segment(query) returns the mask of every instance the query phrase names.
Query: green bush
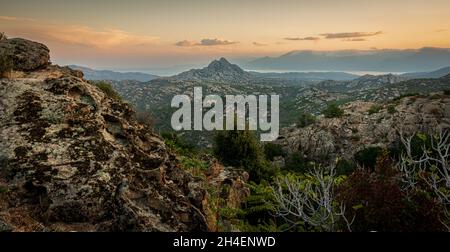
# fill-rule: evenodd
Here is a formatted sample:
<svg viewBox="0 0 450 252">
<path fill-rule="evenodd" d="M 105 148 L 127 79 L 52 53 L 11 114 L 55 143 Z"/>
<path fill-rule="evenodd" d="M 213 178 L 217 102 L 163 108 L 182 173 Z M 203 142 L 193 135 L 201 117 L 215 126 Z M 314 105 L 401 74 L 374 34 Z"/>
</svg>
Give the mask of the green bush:
<svg viewBox="0 0 450 252">
<path fill-rule="evenodd" d="M 354 159 L 359 166 L 371 169 L 372 170 L 374 169 L 378 156 L 382 153 L 383 149 L 379 147 L 368 147 L 361 150 L 354 154 Z"/>
<path fill-rule="evenodd" d="M 242 208 L 243 216 L 240 216 L 246 221 L 240 226 L 240 230 L 246 232 L 258 232 L 277 231 L 277 227 L 274 208 L 275 202 L 272 191 L 271 187 L 268 183 L 264 182 L 258 184 L 251 182 L 248 185 L 250 189 L 251 193 Z"/>
<path fill-rule="evenodd" d="M 94 81 L 92 83 L 105 93 L 107 96 L 113 99 L 118 101 L 122 101 L 122 99 L 120 95 L 115 91 L 111 84 L 105 81 Z"/>
<path fill-rule="evenodd" d="M 314 167 L 307 159 L 303 157 L 303 155 L 299 152 L 294 152 L 287 156 L 285 160 L 285 165 L 284 170 L 291 171 L 289 172 L 303 173 L 307 173 L 310 169 Z"/>
<path fill-rule="evenodd" d="M 301 112 L 299 118 L 297 122 L 297 126 L 301 128 L 302 128 L 315 123 L 316 121 L 316 117 L 313 115 L 309 113 L 303 112 Z"/>
<path fill-rule="evenodd" d="M 343 175 L 349 176 L 350 175 L 356 170 L 357 166 L 353 161 L 348 160 L 344 159 L 339 159 L 336 165 L 336 175 L 340 176 Z"/>
<path fill-rule="evenodd" d="M 225 165 L 244 169 L 249 172 L 250 180 L 258 182 L 264 179 L 267 180 L 271 178 L 275 173 L 276 169 L 270 165 L 265 158 L 263 150 L 253 133 L 248 130 L 228 130 L 226 131 L 218 131 L 215 137 L 214 146 L 213 150 L 216 157 Z"/>
<path fill-rule="evenodd" d="M 340 109 L 338 105 L 334 104 L 329 104 L 326 109 L 323 110 L 322 113 L 325 117 L 326 118 L 337 118 L 343 116 L 344 112 L 342 109 Z"/>
<path fill-rule="evenodd" d="M 14 67 L 14 63 L 10 55 L 11 55 L 8 51 L 4 50 L 0 56 L 0 73 L 1 77 L 8 73 L 12 71 Z"/>
<path fill-rule="evenodd" d="M 397 112 L 397 111 L 394 105 L 391 105 L 387 107 L 387 110 L 389 114 L 393 114 Z"/>
<path fill-rule="evenodd" d="M 381 106 L 377 105 L 373 105 L 373 107 L 372 105 L 368 111 L 369 115 L 377 113 L 381 110 Z"/>
<path fill-rule="evenodd" d="M 277 144 L 269 143 L 268 143 L 264 145 L 264 152 L 266 159 L 271 160 L 269 161 L 274 161 L 274 158 L 278 156 L 283 156 L 284 153 L 281 146 Z"/>
<path fill-rule="evenodd" d="M 198 151 L 194 144 L 188 142 L 184 139 L 180 137 L 177 133 L 173 132 L 162 132 L 161 135 L 164 140 L 166 145 L 177 153 L 181 155 L 189 157 L 193 157 L 194 155 L 198 154 Z"/>
<path fill-rule="evenodd" d="M 393 99 L 396 101 L 398 101 L 406 97 L 416 96 L 420 95 L 420 94 L 416 92 L 414 93 L 406 93 L 399 96 Z"/>
</svg>

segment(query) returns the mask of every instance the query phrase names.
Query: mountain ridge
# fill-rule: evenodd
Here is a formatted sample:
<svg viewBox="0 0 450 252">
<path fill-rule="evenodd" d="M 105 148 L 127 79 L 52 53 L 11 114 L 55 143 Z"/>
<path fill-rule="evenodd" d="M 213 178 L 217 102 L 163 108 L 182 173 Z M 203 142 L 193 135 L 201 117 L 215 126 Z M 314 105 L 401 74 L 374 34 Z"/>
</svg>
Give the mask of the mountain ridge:
<svg viewBox="0 0 450 252">
<path fill-rule="evenodd" d="M 69 65 L 69 67 L 73 69 L 82 71 L 86 79 L 91 80 L 112 80 L 116 81 L 133 80 L 144 82 L 159 78 L 159 76 L 140 72 L 118 72 L 110 70 L 99 70 L 77 65 Z"/>
<path fill-rule="evenodd" d="M 446 48 L 441 48 L 425 47 L 418 49 L 409 49 L 399 50 L 385 49 L 363 50 L 316 51 L 308 50 L 290 52 L 277 57 L 264 57 L 253 60 L 247 63 L 244 67 L 258 70 L 271 69 L 297 71 L 307 71 L 313 69 L 319 71 L 370 71 L 393 72 L 420 72 L 429 71 L 450 65 L 450 49 Z"/>
</svg>

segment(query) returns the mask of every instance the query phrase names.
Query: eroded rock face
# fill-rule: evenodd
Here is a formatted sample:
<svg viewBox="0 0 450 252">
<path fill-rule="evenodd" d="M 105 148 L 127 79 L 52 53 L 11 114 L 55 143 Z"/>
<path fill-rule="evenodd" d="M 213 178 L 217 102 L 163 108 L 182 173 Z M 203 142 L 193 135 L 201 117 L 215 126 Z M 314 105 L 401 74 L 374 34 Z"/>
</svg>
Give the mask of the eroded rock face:
<svg viewBox="0 0 450 252">
<path fill-rule="evenodd" d="M 21 77 L 12 80 L 0 79 L 0 222 L 16 231 L 204 231 L 208 229 L 204 215 L 192 202 L 189 195 L 196 194 L 196 189 L 188 186 L 193 179 L 191 175 L 180 169 L 175 157 L 166 147 L 162 139 L 145 126 L 138 123 L 133 119 L 134 112 L 129 105 L 110 98 L 95 86 L 88 83 L 77 72 L 55 66 L 48 66 L 36 72 L 24 73 Z M 35 50 L 19 53 L 18 58 L 22 59 L 21 69 L 28 70 L 44 66 L 48 61 L 44 47 L 33 43 Z M 23 44 L 23 40 L 13 40 L 18 51 Z"/>
<path fill-rule="evenodd" d="M 20 38 L 16 38 L 12 39 L 0 40 L 0 54 L 7 54 L 11 56 L 14 63 L 14 70 L 23 71 L 30 71 L 42 68 L 48 65 L 50 60 L 49 49 L 44 45 L 40 43 L 35 42 Z"/>
<path fill-rule="evenodd" d="M 377 104 L 372 102 L 353 102 L 341 107 L 345 112 L 343 118 L 320 118 L 317 123 L 303 128 L 293 127 L 285 129 L 281 132 L 280 137 L 276 142 L 284 147 L 287 153 L 298 152 L 308 158 L 316 161 L 329 160 L 334 161 L 335 157 L 351 159 L 356 152 L 368 146 L 390 147 L 398 138 L 400 132 L 407 135 L 422 131 L 427 132 L 439 129 L 450 129 L 450 96 L 438 93 L 426 96 L 419 96 L 407 97 L 399 101 L 388 104 L 378 104 L 380 111 L 372 114 L 368 113 L 369 109 Z"/>
</svg>

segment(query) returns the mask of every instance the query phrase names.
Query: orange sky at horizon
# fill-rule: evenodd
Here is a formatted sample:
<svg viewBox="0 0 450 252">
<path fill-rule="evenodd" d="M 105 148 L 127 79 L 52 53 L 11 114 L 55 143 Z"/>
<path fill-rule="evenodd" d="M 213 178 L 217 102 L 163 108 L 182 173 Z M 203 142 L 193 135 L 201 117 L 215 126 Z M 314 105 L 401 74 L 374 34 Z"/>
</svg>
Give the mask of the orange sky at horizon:
<svg viewBox="0 0 450 252">
<path fill-rule="evenodd" d="M 0 11 L 0 30 L 12 37 L 23 37 L 42 42 L 48 45 L 52 52 L 53 61 L 64 64 L 72 62 L 91 66 L 102 67 L 138 66 L 144 64 L 150 67 L 164 67 L 187 64 L 199 64 L 221 56 L 236 58 L 249 58 L 265 56 L 276 56 L 295 50 L 340 50 L 347 49 L 368 50 L 376 48 L 403 49 L 430 47 L 441 47 L 450 48 L 450 0 L 404 0 L 390 1 L 386 0 L 372 1 L 350 0 L 318 0 L 314 1 L 298 0 L 270 1 L 266 0 L 190 1 L 133 1 L 129 2 L 114 0 L 86 1 L 67 1 L 45 0 L 33 5 L 31 1 L 18 0 L 2 4 Z"/>
</svg>

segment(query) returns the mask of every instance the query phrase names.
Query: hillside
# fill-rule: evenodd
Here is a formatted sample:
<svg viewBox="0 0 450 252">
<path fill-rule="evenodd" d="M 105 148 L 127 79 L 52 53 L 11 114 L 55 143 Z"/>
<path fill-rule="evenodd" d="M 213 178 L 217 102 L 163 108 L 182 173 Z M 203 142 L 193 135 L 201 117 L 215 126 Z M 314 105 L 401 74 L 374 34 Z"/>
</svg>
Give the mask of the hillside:
<svg viewBox="0 0 450 252">
<path fill-rule="evenodd" d="M 81 71 L 49 64 L 49 49 L 44 45 L 21 39 L 19 47 L 16 40 L 2 40 L 0 48 L 12 47 L 14 57 L 25 57 L 26 61 L 18 62 L 14 65 L 13 78 L 0 78 L 0 183 L 0 228 L 5 231 L 201 231 L 217 230 L 217 213 L 210 211 L 214 207 L 225 207 L 229 204 L 239 204 L 239 193 L 245 194 L 244 178 L 240 174 L 226 171 L 223 166 L 212 161 L 210 172 L 205 178 L 195 177 L 185 169 L 179 158 L 148 125 L 137 121 L 134 110 L 127 104 L 85 80 Z M 223 180 L 229 185 L 226 192 L 219 194 L 226 198 L 228 193 L 233 193 L 233 199 L 224 201 L 222 206 L 208 200 L 209 195 L 204 188 L 221 191 Z M 27 61 L 36 63 L 31 66 Z"/>
<path fill-rule="evenodd" d="M 382 103 L 355 101 L 341 106 L 344 112 L 343 116 L 339 118 L 326 118 L 320 117 L 316 123 L 303 128 L 295 126 L 284 129 L 276 143 L 281 145 L 287 152 L 292 153 L 298 152 L 312 160 L 320 161 L 322 157 L 327 156 L 327 161 L 332 161 L 338 157 L 350 160 L 356 152 L 371 146 L 389 148 L 395 145 L 400 131 L 407 135 L 417 132 L 434 130 L 440 128 L 446 129 L 450 127 L 450 96 L 439 92 L 428 95 L 421 95 L 411 96 L 400 99 L 387 101 Z M 373 107 L 378 108 L 372 112 L 370 112 Z"/>
<path fill-rule="evenodd" d="M 409 80 L 405 77 L 391 74 L 385 75 L 365 75 L 358 78 L 346 81 L 327 80 L 323 81 L 308 81 L 288 80 L 281 78 L 246 78 L 243 83 L 236 82 L 239 78 L 233 77 L 229 83 L 227 78 L 222 78 L 217 76 L 238 76 L 243 71 L 235 70 L 237 66 L 229 64 L 222 60 L 220 68 L 207 67 L 202 70 L 192 70 L 182 75 L 184 77 L 162 78 L 154 80 L 147 83 L 133 82 L 113 82 L 114 86 L 122 96 L 138 109 L 151 111 L 156 120 L 157 129 L 161 131 L 171 131 L 170 116 L 175 109 L 170 108 L 170 101 L 175 95 L 184 94 L 191 96 L 195 86 L 202 86 L 204 94 L 217 94 L 223 96 L 227 94 L 280 94 L 280 119 L 281 127 L 289 126 L 297 122 L 300 112 L 306 112 L 318 115 L 327 105 L 332 103 L 343 104 L 354 101 L 367 101 L 371 102 L 391 100 L 403 95 L 412 93 L 427 94 L 450 88 L 450 83 L 446 78 L 434 79 L 417 79 Z M 201 146 L 210 146 L 213 133 L 209 132 L 200 133 L 187 131 L 185 136 Z M 233 74 L 223 75 L 225 69 L 234 69 L 225 71 Z M 193 78 L 192 75 L 199 76 L 202 72 L 201 78 Z M 214 61 L 210 65 L 216 65 L 218 61 Z M 206 76 L 214 76 L 210 79 Z"/>
</svg>

